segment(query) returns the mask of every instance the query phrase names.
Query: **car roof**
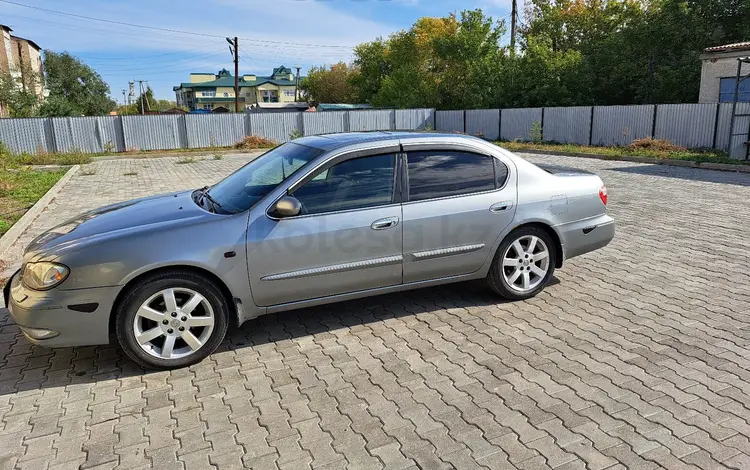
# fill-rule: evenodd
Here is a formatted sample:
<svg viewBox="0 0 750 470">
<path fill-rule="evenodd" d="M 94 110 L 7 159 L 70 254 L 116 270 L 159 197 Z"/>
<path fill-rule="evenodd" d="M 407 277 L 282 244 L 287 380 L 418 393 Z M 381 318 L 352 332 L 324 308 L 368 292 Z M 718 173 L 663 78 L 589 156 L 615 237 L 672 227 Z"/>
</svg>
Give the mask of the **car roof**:
<svg viewBox="0 0 750 470">
<path fill-rule="evenodd" d="M 406 140 L 415 139 L 422 141 L 429 140 L 434 137 L 436 141 L 447 138 L 474 140 L 477 138 L 468 135 L 453 133 L 443 133 L 427 131 L 373 131 L 371 132 L 348 132 L 344 133 L 326 134 L 304 137 L 294 141 L 299 144 L 322 149 L 327 151 L 355 144 L 398 140 L 402 142 Z"/>
</svg>

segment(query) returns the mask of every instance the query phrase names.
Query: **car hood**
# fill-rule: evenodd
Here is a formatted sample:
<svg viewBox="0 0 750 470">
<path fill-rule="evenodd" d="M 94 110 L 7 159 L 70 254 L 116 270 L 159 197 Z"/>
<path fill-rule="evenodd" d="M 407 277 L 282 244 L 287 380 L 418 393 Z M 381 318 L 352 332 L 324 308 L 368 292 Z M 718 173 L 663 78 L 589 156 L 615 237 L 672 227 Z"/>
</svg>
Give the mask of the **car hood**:
<svg viewBox="0 0 750 470">
<path fill-rule="evenodd" d="M 208 212 L 197 206 L 191 197 L 192 191 L 185 191 L 148 197 L 114 204 L 83 213 L 43 233 L 31 242 L 26 251 L 26 255 L 49 255 L 64 249 L 72 248 L 114 237 L 119 237 L 138 232 L 148 231 L 157 231 L 174 225 L 201 221 L 216 215 Z"/>
</svg>

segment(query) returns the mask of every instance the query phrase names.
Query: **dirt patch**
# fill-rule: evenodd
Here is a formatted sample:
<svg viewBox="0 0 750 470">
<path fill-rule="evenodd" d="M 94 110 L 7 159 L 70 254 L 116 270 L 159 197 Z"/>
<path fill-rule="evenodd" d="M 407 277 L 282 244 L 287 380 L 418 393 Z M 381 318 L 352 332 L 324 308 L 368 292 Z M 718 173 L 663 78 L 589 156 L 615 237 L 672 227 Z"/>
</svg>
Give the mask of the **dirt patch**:
<svg viewBox="0 0 750 470">
<path fill-rule="evenodd" d="M 278 145 L 278 143 L 272 140 L 261 137 L 255 136 L 246 136 L 243 140 L 236 144 L 235 143 L 235 148 L 241 150 L 250 150 L 257 149 L 270 148 L 274 147 Z"/>
</svg>

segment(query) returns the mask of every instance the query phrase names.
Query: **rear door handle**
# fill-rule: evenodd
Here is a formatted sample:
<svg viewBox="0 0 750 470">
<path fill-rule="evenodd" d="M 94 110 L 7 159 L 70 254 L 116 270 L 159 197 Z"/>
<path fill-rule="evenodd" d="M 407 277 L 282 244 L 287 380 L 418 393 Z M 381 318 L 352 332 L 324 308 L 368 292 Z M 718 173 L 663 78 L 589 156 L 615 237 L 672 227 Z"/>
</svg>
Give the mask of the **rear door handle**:
<svg viewBox="0 0 750 470">
<path fill-rule="evenodd" d="M 513 207 L 513 203 L 510 201 L 505 201 L 503 202 L 499 202 L 492 205 L 489 210 L 494 213 L 506 211 Z"/>
<path fill-rule="evenodd" d="M 370 225 L 373 230 L 383 230 L 397 226 L 399 222 L 399 217 L 389 217 L 387 218 L 379 219 L 375 221 Z"/>
</svg>

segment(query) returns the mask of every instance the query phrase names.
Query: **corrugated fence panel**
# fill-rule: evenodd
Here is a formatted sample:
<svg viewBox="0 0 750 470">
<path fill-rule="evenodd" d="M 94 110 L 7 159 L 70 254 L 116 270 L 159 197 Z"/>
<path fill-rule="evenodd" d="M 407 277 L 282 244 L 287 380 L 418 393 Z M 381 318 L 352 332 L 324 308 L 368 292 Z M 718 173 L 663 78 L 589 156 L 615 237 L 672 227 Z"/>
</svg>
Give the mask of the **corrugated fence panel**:
<svg viewBox="0 0 750 470">
<path fill-rule="evenodd" d="M 244 114 L 221 113 L 219 114 L 189 114 L 185 116 L 185 121 L 187 132 L 187 142 L 189 148 L 203 148 L 215 146 L 232 146 L 241 141 L 245 136 L 245 120 L 246 118 Z"/>
<path fill-rule="evenodd" d="M 359 131 L 394 130 L 394 116 L 395 110 L 363 110 L 361 111 L 349 111 L 349 118 L 350 130 L 354 132 Z"/>
<path fill-rule="evenodd" d="M 438 110 L 436 113 L 436 130 L 443 132 L 465 132 L 464 114 L 464 110 L 456 110 L 446 111 Z"/>
<path fill-rule="evenodd" d="M 588 145 L 591 129 L 591 112 L 592 108 L 587 106 L 579 107 L 556 107 L 544 109 L 543 140 L 564 143 L 572 143 L 584 145 Z"/>
<path fill-rule="evenodd" d="M 293 135 L 302 133 L 302 113 L 278 112 L 280 113 L 267 113 L 249 114 L 251 135 L 263 137 L 280 143 L 289 141 Z"/>
<path fill-rule="evenodd" d="M 340 132 L 347 132 L 349 128 L 348 123 L 348 111 L 328 111 L 324 112 L 306 112 L 302 113 L 304 132 L 306 136 Z"/>
<path fill-rule="evenodd" d="M 721 103 L 719 109 L 718 124 L 716 128 L 716 148 L 720 150 L 727 150 L 731 158 L 740 159 L 744 159 L 746 149 L 744 142 L 750 141 L 750 137 L 747 132 L 750 128 L 750 116 L 735 117 L 735 123 L 734 134 L 740 134 L 732 137 L 732 145 L 728 148 L 732 107 L 732 103 Z M 750 114 L 750 103 L 738 103 L 736 113 L 739 114 Z"/>
<path fill-rule="evenodd" d="M 500 109 L 490 109 L 488 110 L 467 110 L 465 118 L 465 126 L 467 134 L 493 141 L 498 140 L 500 132 Z"/>
<path fill-rule="evenodd" d="M 427 108 L 422 109 L 400 109 L 395 111 L 395 129 L 400 130 L 436 130 L 435 117 L 435 109 Z"/>
<path fill-rule="evenodd" d="M 713 142 L 717 105 L 713 103 L 705 103 L 703 104 L 666 104 L 657 106 L 655 133 L 654 138 L 668 140 L 677 145 L 692 148 L 709 148 L 713 146 Z"/>
<path fill-rule="evenodd" d="M 161 150 L 187 148 L 187 141 L 185 119 L 185 115 L 148 115 L 144 116 L 122 116 L 124 138 L 126 149 L 149 150 Z"/>
<path fill-rule="evenodd" d="M 81 151 L 87 153 L 114 152 L 121 152 L 125 150 L 124 138 L 120 116 L 99 116 L 95 117 L 68 117 L 52 118 L 52 126 L 54 130 L 56 146 L 59 152 Z"/>
<path fill-rule="evenodd" d="M 538 122 L 541 126 L 542 116 L 542 108 L 517 108 L 513 109 L 501 109 L 501 121 L 500 128 L 502 140 L 512 141 L 516 139 L 526 141 L 533 140 L 530 134 L 534 124 Z"/>
<path fill-rule="evenodd" d="M 611 145 L 622 146 L 629 145 L 633 140 L 651 136 L 654 113 L 654 105 L 635 105 L 631 106 L 595 106 L 593 114 L 592 145 L 613 146 Z"/>
<path fill-rule="evenodd" d="M 0 119 L 0 141 L 9 149 L 16 153 L 24 152 L 33 154 L 56 151 L 54 139 L 54 133 L 51 120 L 46 118 L 32 118 L 28 119 Z"/>
</svg>

